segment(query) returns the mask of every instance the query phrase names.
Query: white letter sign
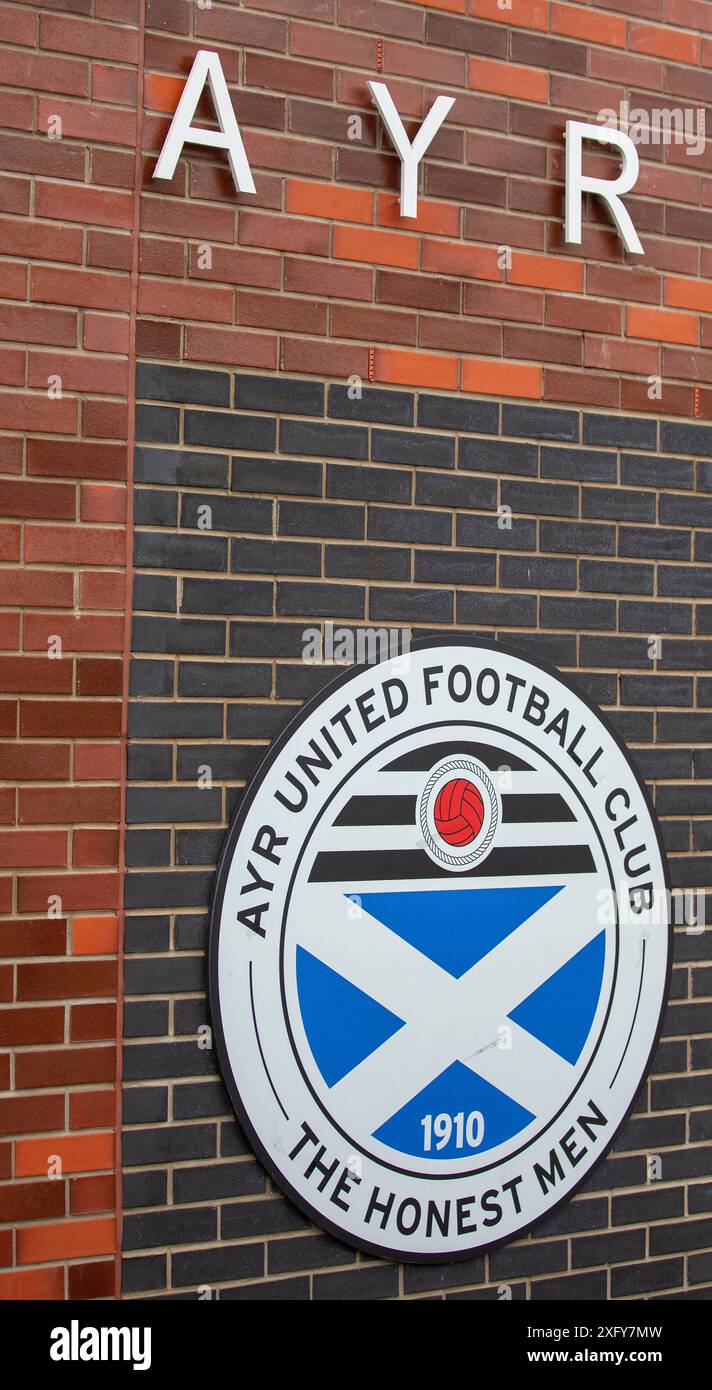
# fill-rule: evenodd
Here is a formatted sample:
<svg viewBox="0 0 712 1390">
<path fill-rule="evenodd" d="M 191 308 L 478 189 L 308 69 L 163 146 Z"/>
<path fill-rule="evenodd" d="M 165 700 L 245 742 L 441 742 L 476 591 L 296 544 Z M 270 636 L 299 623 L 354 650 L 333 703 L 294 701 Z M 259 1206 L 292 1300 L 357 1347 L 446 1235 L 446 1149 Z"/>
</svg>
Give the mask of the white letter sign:
<svg viewBox="0 0 712 1390">
<path fill-rule="evenodd" d="M 582 194 L 586 191 L 598 195 L 606 204 L 627 250 L 637 254 L 645 254 L 629 213 L 619 197 L 634 187 L 638 177 L 639 159 L 635 145 L 628 135 L 611 127 L 568 120 L 566 124 L 566 210 L 565 239 L 567 243 L 582 244 Z M 614 145 L 620 150 L 623 160 L 622 171 L 613 181 L 582 175 L 582 143 L 584 139 L 594 140 L 603 145 Z"/>
<path fill-rule="evenodd" d="M 153 178 L 168 180 L 172 178 L 185 143 L 226 150 L 233 178 L 239 192 L 255 193 L 256 189 L 218 54 L 201 49 L 196 56 L 154 171 Z M 210 89 L 220 130 L 216 131 L 190 125 L 205 87 L 206 79 Z"/>
<path fill-rule="evenodd" d="M 401 216 L 412 218 L 417 217 L 418 179 L 418 167 L 433 139 L 454 104 L 455 98 L 442 96 L 437 97 L 411 145 L 396 107 L 386 85 L 382 83 L 368 82 L 369 88 L 401 161 L 401 183 L 400 206 Z"/>
</svg>

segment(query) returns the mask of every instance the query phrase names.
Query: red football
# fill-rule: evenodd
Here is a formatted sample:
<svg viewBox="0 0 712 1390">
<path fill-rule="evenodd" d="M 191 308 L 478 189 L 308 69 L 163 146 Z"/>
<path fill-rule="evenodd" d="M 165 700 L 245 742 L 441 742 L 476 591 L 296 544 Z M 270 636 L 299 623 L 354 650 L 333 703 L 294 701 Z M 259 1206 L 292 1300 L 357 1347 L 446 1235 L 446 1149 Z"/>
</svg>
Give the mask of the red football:
<svg viewBox="0 0 712 1390">
<path fill-rule="evenodd" d="M 437 795 L 434 812 L 435 825 L 439 834 L 447 844 L 460 847 L 470 844 L 478 835 L 484 819 L 484 803 L 480 792 L 474 784 L 465 778 L 456 778 L 445 784 Z"/>
</svg>

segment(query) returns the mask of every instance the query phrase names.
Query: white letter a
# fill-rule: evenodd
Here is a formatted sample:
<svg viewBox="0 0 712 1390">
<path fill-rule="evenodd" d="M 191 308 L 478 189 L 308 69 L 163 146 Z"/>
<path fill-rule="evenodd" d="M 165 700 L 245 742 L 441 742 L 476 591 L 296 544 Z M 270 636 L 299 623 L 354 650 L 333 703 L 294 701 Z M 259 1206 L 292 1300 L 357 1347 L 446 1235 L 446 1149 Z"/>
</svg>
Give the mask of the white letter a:
<svg viewBox="0 0 712 1390">
<path fill-rule="evenodd" d="M 185 142 L 226 150 L 235 184 L 239 192 L 255 193 L 256 189 L 218 54 L 201 49 L 197 54 L 187 80 L 153 174 L 153 178 L 172 179 Z M 196 110 L 207 80 L 210 89 L 220 130 L 215 131 L 191 125 Z"/>
</svg>

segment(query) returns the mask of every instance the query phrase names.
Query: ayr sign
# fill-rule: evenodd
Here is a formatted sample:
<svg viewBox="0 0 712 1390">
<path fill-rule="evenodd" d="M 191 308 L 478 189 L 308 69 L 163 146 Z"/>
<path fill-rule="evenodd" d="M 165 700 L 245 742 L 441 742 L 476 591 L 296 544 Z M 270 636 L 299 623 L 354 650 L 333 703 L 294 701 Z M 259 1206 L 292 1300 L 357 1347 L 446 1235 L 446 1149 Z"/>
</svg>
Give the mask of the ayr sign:
<svg viewBox="0 0 712 1390">
<path fill-rule="evenodd" d="M 668 883 L 660 837 L 642 783 L 622 744 L 598 711 L 557 672 L 499 644 L 455 636 L 416 643 L 408 655 L 349 669 L 306 705 L 273 746 L 251 784 L 229 831 L 217 876 L 211 923 L 210 1004 L 220 1064 L 234 1107 L 257 1153 L 281 1187 L 319 1226 L 372 1253 L 410 1261 L 450 1260 L 519 1235 L 573 1192 L 605 1153 L 630 1109 L 656 1044 L 669 975 Z"/>
<path fill-rule="evenodd" d="M 632 137 L 614 126 L 568 120 L 565 127 L 566 157 L 565 239 L 568 244 L 582 243 L 582 199 L 585 191 L 602 199 L 628 252 L 642 255 L 644 250 L 622 197 L 634 188 L 639 174 L 639 157 Z M 250 195 L 257 191 L 218 53 L 200 49 L 195 58 L 152 176 L 160 180 L 171 180 L 186 143 L 225 151 L 237 190 Z M 400 210 L 403 217 L 416 218 L 418 203 L 418 174 L 421 161 L 457 99 L 438 95 L 413 140 L 409 139 L 386 83 L 368 82 L 369 90 L 401 162 Z M 622 169 L 614 179 L 596 178 L 583 173 L 584 140 L 620 151 Z M 194 115 L 207 84 L 211 94 L 219 127 L 218 131 L 193 125 Z"/>
</svg>

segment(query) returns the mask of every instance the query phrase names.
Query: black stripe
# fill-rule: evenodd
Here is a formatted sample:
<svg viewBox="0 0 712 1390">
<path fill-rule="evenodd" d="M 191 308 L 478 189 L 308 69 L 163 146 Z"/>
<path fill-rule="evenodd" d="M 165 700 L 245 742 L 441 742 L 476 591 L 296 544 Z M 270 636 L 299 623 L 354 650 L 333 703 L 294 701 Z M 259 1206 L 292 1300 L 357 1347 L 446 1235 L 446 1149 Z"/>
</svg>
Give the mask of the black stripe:
<svg viewBox="0 0 712 1390">
<path fill-rule="evenodd" d="M 572 822 L 577 819 L 563 797 L 558 794 L 525 794 L 521 795 L 505 794 L 502 798 L 502 824 Z"/>
<path fill-rule="evenodd" d="M 415 825 L 417 797 L 408 795 L 383 796 L 353 796 L 334 821 L 334 827 L 409 826 Z M 563 798 L 557 794 L 504 794 L 502 798 L 502 824 L 573 822 L 576 818 Z"/>
<path fill-rule="evenodd" d="M 310 882 L 345 882 L 351 884 L 375 880 L 409 880 L 452 877 L 452 871 L 432 861 L 423 850 L 342 851 L 324 852 L 317 854 L 310 876 Z M 595 865 L 590 849 L 585 845 L 539 846 L 505 847 L 494 850 L 481 862 L 459 875 L 463 879 L 473 877 L 505 877 L 546 874 L 565 875 L 595 871 Z"/>
<path fill-rule="evenodd" d="M 532 767 L 518 756 L 489 744 L 468 741 L 450 742 L 443 742 L 420 747 L 401 756 L 385 767 L 383 771 L 427 771 L 437 762 L 446 757 L 464 754 L 469 755 L 477 759 L 490 769 L 509 768 L 513 771 L 533 771 Z"/>
<path fill-rule="evenodd" d="M 380 797 L 368 796 L 353 796 L 334 821 L 334 826 L 366 827 L 371 826 L 411 826 L 415 825 L 416 805 L 416 796 L 398 795 Z"/>
</svg>

